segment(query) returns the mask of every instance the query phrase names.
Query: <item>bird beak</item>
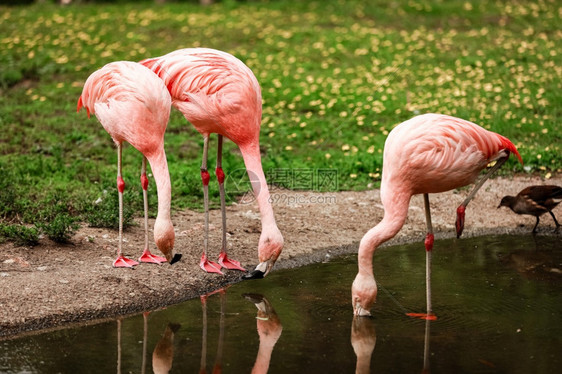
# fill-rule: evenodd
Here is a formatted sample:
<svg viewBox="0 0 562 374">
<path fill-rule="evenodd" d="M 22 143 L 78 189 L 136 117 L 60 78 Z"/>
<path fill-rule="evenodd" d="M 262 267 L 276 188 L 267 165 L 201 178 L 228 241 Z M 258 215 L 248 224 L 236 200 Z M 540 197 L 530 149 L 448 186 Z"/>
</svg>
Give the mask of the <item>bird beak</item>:
<svg viewBox="0 0 562 374">
<path fill-rule="evenodd" d="M 371 315 L 370 311 L 367 310 L 362 307 L 361 306 L 358 302 L 355 306 L 354 311 L 354 315 L 360 317 L 371 317 Z"/>
<path fill-rule="evenodd" d="M 248 274 L 243 276 L 243 279 L 247 280 L 254 279 L 261 279 L 268 275 L 268 274 L 271 270 L 273 267 L 275 261 L 271 259 L 269 259 L 269 260 L 259 263 L 253 271 Z"/>
<path fill-rule="evenodd" d="M 170 262 L 170 266 L 171 265 L 181 260 L 182 255 L 178 253 L 176 253 Z"/>
<path fill-rule="evenodd" d="M 173 249 L 171 252 L 165 255 L 166 258 L 169 264 L 171 265 L 181 260 L 182 255 L 178 253 L 174 253 Z"/>
</svg>

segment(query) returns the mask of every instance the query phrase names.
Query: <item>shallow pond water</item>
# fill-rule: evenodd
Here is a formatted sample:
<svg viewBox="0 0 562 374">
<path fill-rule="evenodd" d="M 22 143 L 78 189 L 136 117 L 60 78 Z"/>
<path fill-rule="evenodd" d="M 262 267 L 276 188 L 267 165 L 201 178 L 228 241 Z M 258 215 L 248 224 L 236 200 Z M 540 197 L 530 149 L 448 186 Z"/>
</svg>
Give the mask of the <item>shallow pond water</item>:
<svg viewBox="0 0 562 374">
<path fill-rule="evenodd" d="M 263 280 L 242 282 L 222 291 L 164 309 L 104 323 L 0 341 L 0 372 L 5 373 L 218 373 L 294 373 L 298 372 L 319 373 L 399 373 L 423 372 L 442 373 L 557 373 L 562 363 L 562 242 L 559 237 L 497 236 L 435 242 L 433 259 L 433 308 L 438 318 L 435 322 L 406 317 L 406 312 L 423 312 L 425 308 L 425 255 L 422 243 L 379 249 L 375 256 L 375 275 L 379 284 L 379 296 L 371 318 L 353 319 L 350 298 L 350 286 L 356 272 L 356 256 L 334 258 L 327 262 L 298 269 L 275 271 Z"/>
</svg>

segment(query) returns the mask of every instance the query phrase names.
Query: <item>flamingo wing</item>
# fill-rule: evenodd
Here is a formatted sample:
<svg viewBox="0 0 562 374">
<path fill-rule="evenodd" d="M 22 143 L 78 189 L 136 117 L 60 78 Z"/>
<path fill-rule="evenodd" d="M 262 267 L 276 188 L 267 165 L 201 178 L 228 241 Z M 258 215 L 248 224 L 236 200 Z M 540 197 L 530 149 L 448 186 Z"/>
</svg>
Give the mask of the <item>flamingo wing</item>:
<svg viewBox="0 0 562 374">
<path fill-rule="evenodd" d="M 160 79 L 151 79 L 155 74 L 145 67 L 135 62 L 122 61 L 118 63 L 110 63 L 93 73 L 86 81 L 77 105 L 77 110 L 84 106 L 89 114 L 93 113 L 116 142 L 127 141 L 142 152 L 153 146 L 156 140 L 161 140 L 165 131 L 171 107 L 171 99 L 169 94 Z"/>
<path fill-rule="evenodd" d="M 142 64 L 150 68 L 163 80 L 173 99 L 173 104 L 201 134 L 217 133 L 226 136 L 239 144 L 244 140 L 239 138 L 249 133 L 259 133 L 259 128 L 261 121 L 261 92 L 259 84 L 251 70 L 237 58 L 225 52 L 203 48 L 188 48 L 175 51 L 163 56 L 140 61 Z M 254 130 L 249 131 L 248 126 Z"/>
<path fill-rule="evenodd" d="M 507 138 L 483 128 L 469 121 L 449 116 L 437 114 L 425 114 L 413 118 L 400 124 L 390 133 L 385 145 L 383 176 L 391 180 L 398 177 L 411 185 L 412 194 L 441 192 L 473 183 L 479 173 L 488 164 L 512 152 L 519 156 L 515 147 Z"/>
</svg>

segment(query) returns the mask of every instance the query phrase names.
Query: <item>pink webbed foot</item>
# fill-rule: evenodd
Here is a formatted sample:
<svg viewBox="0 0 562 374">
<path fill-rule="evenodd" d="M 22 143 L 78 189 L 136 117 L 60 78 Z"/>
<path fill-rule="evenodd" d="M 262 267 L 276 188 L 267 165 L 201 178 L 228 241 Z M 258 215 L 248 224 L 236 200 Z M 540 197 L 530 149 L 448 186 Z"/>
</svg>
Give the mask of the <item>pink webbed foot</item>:
<svg viewBox="0 0 562 374">
<path fill-rule="evenodd" d="M 203 253 L 201 257 L 200 266 L 205 272 L 210 273 L 217 273 L 223 275 L 224 275 L 220 269 L 220 265 L 215 262 L 209 261 L 205 253 Z"/>
<path fill-rule="evenodd" d="M 128 268 L 132 268 L 140 263 L 137 262 L 137 261 L 130 259 L 127 258 L 122 255 L 120 255 L 113 263 L 113 267 L 117 268 L 121 268 L 125 267 Z"/>
<path fill-rule="evenodd" d="M 241 265 L 239 261 L 233 260 L 228 258 L 226 252 L 222 251 L 221 252 L 218 259 L 218 264 L 227 269 L 233 270 L 237 270 L 246 271 Z"/>
<path fill-rule="evenodd" d="M 431 313 L 406 313 L 406 315 L 410 317 L 415 318 L 426 320 L 430 320 L 432 321 L 437 320 L 437 316 L 435 314 Z"/>
<path fill-rule="evenodd" d="M 158 264 L 162 263 L 167 262 L 166 258 L 160 256 L 154 255 L 147 249 L 145 249 L 139 259 L 139 262 L 146 263 L 151 263 Z"/>
</svg>

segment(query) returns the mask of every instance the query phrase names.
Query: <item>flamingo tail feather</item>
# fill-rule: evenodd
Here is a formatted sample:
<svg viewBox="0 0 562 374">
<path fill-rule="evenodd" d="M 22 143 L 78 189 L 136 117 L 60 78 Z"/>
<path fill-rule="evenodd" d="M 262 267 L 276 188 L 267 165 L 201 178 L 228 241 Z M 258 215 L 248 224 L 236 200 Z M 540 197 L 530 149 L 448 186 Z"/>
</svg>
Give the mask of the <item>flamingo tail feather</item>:
<svg viewBox="0 0 562 374">
<path fill-rule="evenodd" d="M 508 150 L 516 156 L 521 164 L 522 165 L 524 164 L 522 158 L 514 144 L 507 138 L 505 137 L 500 135 L 501 142 L 503 147 Z"/>
</svg>

